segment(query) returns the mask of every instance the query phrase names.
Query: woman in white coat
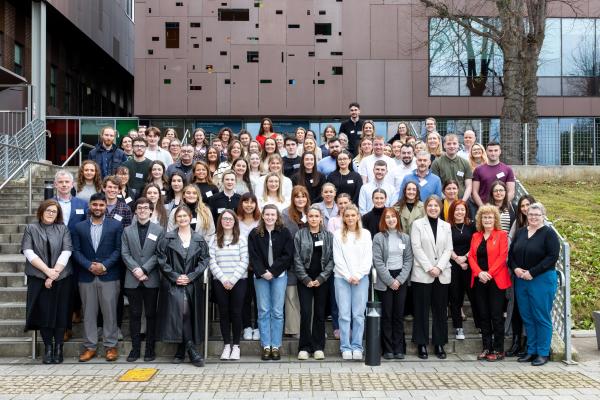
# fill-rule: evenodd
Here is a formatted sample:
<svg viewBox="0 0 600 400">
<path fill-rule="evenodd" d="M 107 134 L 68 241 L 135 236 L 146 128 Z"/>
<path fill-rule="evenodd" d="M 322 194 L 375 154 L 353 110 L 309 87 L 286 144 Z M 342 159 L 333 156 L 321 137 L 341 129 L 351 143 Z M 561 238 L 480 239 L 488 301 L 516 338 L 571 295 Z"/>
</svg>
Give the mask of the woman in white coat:
<svg viewBox="0 0 600 400">
<path fill-rule="evenodd" d="M 412 337 L 418 348 L 418 357 L 425 360 L 428 356 L 427 345 L 429 338 L 429 313 L 430 307 L 433 318 L 432 329 L 432 341 L 436 356 L 440 359 L 447 358 L 443 347 L 448 341 L 447 315 L 448 295 L 448 289 L 451 279 L 451 265 L 449 261 L 453 248 L 452 243 L 451 226 L 440 218 L 442 207 L 441 199 L 435 195 L 431 195 L 426 200 L 424 204 L 426 216 L 415 221 L 412 225 L 411 238 L 414 260 L 414 264 L 411 277 L 414 309 L 413 332 Z"/>
</svg>

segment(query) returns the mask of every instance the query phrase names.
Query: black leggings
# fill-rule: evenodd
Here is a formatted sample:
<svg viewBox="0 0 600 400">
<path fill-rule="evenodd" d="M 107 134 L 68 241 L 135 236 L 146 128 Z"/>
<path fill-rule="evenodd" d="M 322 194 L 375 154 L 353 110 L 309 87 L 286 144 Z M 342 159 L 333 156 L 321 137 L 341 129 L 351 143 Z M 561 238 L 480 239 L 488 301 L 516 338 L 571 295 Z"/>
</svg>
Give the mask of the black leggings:
<svg viewBox="0 0 600 400">
<path fill-rule="evenodd" d="M 220 325 L 221 331 L 223 338 L 224 344 L 240 345 L 240 341 L 242 326 L 242 309 L 246 293 L 247 279 L 239 279 L 231 290 L 226 290 L 220 281 L 213 279 L 213 293 L 219 309 Z"/>
<path fill-rule="evenodd" d="M 62 345 L 64 338 L 65 328 L 40 328 L 40 332 L 43 339 L 44 344 L 48 346 L 53 344 L 53 340 L 54 338 L 54 343 L 58 345 Z"/>
<path fill-rule="evenodd" d="M 252 328 L 256 326 L 257 316 L 257 310 L 256 293 L 254 288 L 254 284 L 253 273 L 249 272 L 249 277 L 246 284 L 246 291 L 243 304 L 242 311 L 242 324 L 244 328 L 248 327 Z"/>
</svg>

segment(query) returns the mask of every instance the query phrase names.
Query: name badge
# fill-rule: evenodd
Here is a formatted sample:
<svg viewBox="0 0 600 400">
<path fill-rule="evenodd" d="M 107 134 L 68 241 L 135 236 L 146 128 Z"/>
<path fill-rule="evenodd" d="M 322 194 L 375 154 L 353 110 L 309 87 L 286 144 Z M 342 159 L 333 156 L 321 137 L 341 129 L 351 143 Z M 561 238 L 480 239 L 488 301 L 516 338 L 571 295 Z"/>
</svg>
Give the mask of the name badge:
<svg viewBox="0 0 600 400">
<path fill-rule="evenodd" d="M 496 174 L 497 179 L 500 179 L 504 177 L 505 176 L 504 172 L 499 172 L 501 173 Z"/>
<path fill-rule="evenodd" d="M 313 183 L 313 179 L 311 179 L 308 181 L 312 184 Z"/>
<path fill-rule="evenodd" d="M 76 209 L 75 212 L 78 215 L 83 215 L 84 213 L 84 209 Z"/>
<path fill-rule="evenodd" d="M 207 191 L 205 194 L 205 195 L 207 198 L 212 197 L 213 194 L 212 191 Z"/>
<path fill-rule="evenodd" d="M 360 131 L 357 131 L 357 135 L 361 136 L 362 134 L 362 130 L 358 130 Z"/>
<path fill-rule="evenodd" d="M 225 211 L 226 208 L 218 208 L 218 214 L 220 214 L 224 211 Z"/>
<path fill-rule="evenodd" d="M 356 132 L 353 130 L 350 131 L 351 135 L 352 134 Z"/>
<path fill-rule="evenodd" d="M 457 176 L 462 177 L 464 176 L 464 172 L 462 171 L 457 171 Z"/>
<path fill-rule="evenodd" d="M 118 222 L 122 221 L 123 217 L 121 215 L 117 214 L 115 214 L 113 218 L 118 221 L 120 221 Z"/>
<path fill-rule="evenodd" d="M 119 195 L 118 193 L 117 198 L 123 198 L 123 197 L 120 193 Z"/>
<path fill-rule="evenodd" d="M 128 204 L 131 202 L 132 202 L 132 201 L 131 197 L 127 197 L 125 200 L 125 203 Z"/>
<path fill-rule="evenodd" d="M 399 245 L 399 249 L 402 250 L 404 250 L 406 246 L 405 245 L 404 243 L 400 243 Z"/>
<path fill-rule="evenodd" d="M 353 184 L 354 182 L 354 180 L 350 179 L 351 180 L 347 180 L 347 184 Z"/>
<path fill-rule="evenodd" d="M 136 172 L 135 177 L 139 179 L 143 179 L 144 177 L 142 173 L 137 173 Z"/>
<path fill-rule="evenodd" d="M 156 241 L 157 240 L 157 236 L 154 234 L 149 233 L 147 237 L 149 239 L 153 241 Z"/>
<path fill-rule="evenodd" d="M 192 224 L 193 224 L 197 223 L 197 219 L 196 218 L 192 218 L 191 223 Z"/>
<path fill-rule="evenodd" d="M 295 169 L 299 169 L 300 165 L 301 164 L 294 164 L 293 167 Z"/>
<path fill-rule="evenodd" d="M 166 195 L 166 192 L 163 190 L 161 190 L 161 195 L 164 196 Z"/>
<path fill-rule="evenodd" d="M 314 247 L 319 247 L 323 246 L 323 241 L 321 240 L 317 241 L 316 241 L 314 245 L 316 246 Z"/>
<path fill-rule="evenodd" d="M 305 223 L 307 222 L 307 218 L 304 214 L 301 218 L 301 220 L 304 224 Z"/>
<path fill-rule="evenodd" d="M 425 187 L 423 186 L 427 185 L 427 181 L 425 180 L 423 180 L 419 182 L 419 184 L 421 187 Z"/>
</svg>

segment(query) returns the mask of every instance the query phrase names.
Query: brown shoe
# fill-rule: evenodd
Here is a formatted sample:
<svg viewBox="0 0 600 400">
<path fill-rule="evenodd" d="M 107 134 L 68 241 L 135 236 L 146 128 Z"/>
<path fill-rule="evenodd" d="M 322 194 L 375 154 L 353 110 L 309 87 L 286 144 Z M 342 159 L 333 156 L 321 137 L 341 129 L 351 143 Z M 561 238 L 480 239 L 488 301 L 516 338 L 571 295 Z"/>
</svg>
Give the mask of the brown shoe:
<svg viewBox="0 0 600 400">
<path fill-rule="evenodd" d="M 69 341 L 72 337 L 73 335 L 72 330 L 68 329 L 66 329 L 63 336 L 63 341 L 65 342 Z"/>
<path fill-rule="evenodd" d="M 106 350 L 105 357 L 106 361 L 113 362 L 111 361 L 116 361 L 118 358 L 118 349 L 115 347 L 111 347 L 113 348 L 107 348 Z"/>
<path fill-rule="evenodd" d="M 77 324 L 82 322 L 82 318 L 81 311 L 74 311 L 72 315 L 72 323 L 73 323 Z"/>
<path fill-rule="evenodd" d="M 96 350 L 86 349 L 85 350 L 84 352 L 80 354 L 79 361 L 80 362 L 86 362 L 96 357 Z"/>
</svg>

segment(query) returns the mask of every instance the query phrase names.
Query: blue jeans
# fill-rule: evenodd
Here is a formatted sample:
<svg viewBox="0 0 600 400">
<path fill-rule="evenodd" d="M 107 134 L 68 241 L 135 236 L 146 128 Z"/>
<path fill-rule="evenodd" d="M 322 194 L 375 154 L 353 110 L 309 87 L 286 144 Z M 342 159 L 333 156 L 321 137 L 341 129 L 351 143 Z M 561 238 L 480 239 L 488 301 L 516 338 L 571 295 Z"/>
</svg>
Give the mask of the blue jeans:
<svg viewBox="0 0 600 400">
<path fill-rule="evenodd" d="M 282 340 L 284 319 L 284 309 L 285 295 L 287 284 L 287 273 L 283 272 L 280 276 L 269 281 L 262 279 L 254 278 L 255 289 L 256 293 L 258 314 L 258 327 L 260 334 L 260 338 L 262 347 L 273 347 L 280 348 L 282 344 Z"/>
<path fill-rule="evenodd" d="M 515 294 L 519 305 L 519 309 L 527 334 L 528 354 L 536 354 L 542 356 L 548 356 L 550 351 L 553 324 L 551 318 L 553 303 L 557 288 L 557 275 L 555 270 L 551 270 L 541 274 L 530 280 L 524 280 L 519 278 L 515 278 Z"/>
<path fill-rule="evenodd" d="M 368 299 L 368 291 L 369 281 L 368 276 L 364 276 L 360 280 L 358 285 L 352 285 L 343 278 L 334 277 L 335 293 L 339 311 L 340 347 L 340 352 L 358 350 L 363 351 L 362 341 L 363 339 L 366 304 Z"/>
</svg>

